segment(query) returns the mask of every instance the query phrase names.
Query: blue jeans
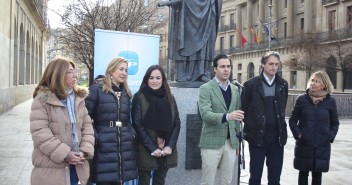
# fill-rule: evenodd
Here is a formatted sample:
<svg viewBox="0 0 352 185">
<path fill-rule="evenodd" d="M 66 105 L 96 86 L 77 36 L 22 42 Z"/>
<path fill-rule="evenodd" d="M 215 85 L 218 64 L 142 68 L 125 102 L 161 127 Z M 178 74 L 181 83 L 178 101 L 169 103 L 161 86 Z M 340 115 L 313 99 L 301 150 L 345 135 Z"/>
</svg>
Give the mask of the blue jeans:
<svg viewBox="0 0 352 185">
<path fill-rule="evenodd" d="M 250 162 L 250 174 L 249 185 L 260 185 L 261 181 L 264 163 L 266 157 L 266 165 L 268 169 L 268 185 L 280 185 L 280 179 L 283 163 L 284 148 L 280 146 L 278 142 L 278 138 L 273 137 L 264 138 L 264 142 L 265 142 L 263 147 L 254 146 L 249 144 Z"/>
<path fill-rule="evenodd" d="M 76 172 L 75 165 L 70 165 L 70 179 L 71 185 L 78 185 L 79 180 Z"/>
</svg>

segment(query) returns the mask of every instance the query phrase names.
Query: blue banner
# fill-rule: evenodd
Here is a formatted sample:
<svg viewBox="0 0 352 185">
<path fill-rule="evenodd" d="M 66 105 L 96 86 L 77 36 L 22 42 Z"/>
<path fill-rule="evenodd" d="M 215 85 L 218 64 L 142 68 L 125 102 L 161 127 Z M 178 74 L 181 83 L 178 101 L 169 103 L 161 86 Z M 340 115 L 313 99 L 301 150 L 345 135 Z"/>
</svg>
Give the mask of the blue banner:
<svg viewBox="0 0 352 185">
<path fill-rule="evenodd" d="M 140 85 L 142 81 L 144 75 L 149 66 L 154 65 L 159 63 L 159 44 L 160 36 L 156 35 L 151 35 L 127 32 L 123 32 L 97 29 L 95 31 L 94 65 L 94 78 L 99 75 L 104 75 L 107 66 L 113 58 L 120 57 L 127 59 L 128 63 L 128 84 L 133 94 L 138 91 Z"/>
</svg>

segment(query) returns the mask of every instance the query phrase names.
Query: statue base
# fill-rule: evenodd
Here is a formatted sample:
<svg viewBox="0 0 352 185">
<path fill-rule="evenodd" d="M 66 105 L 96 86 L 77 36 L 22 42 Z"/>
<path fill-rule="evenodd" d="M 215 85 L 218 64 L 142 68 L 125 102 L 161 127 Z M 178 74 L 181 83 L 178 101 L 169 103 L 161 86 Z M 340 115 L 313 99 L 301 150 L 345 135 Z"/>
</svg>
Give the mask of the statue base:
<svg viewBox="0 0 352 185">
<path fill-rule="evenodd" d="M 202 85 L 206 83 L 207 82 L 201 82 L 197 81 L 191 82 L 178 82 L 172 81 L 174 82 L 170 82 L 169 84 L 171 87 L 184 88 L 198 88 Z"/>
</svg>

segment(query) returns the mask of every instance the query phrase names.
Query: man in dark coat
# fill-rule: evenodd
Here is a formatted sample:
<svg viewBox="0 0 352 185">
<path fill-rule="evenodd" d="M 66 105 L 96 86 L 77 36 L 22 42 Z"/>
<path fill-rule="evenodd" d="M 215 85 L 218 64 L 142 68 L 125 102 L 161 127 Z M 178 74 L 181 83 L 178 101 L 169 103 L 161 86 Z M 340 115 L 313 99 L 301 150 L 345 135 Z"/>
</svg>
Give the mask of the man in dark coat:
<svg viewBox="0 0 352 185">
<path fill-rule="evenodd" d="M 263 70 L 260 75 L 251 79 L 244 83 L 244 89 L 242 93 L 242 109 L 245 113 L 244 120 L 244 138 L 249 143 L 250 163 L 250 174 L 249 185 L 260 185 L 262 176 L 264 162 L 266 157 L 266 163 L 268 170 L 268 185 L 279 185 L 283 162 L 284 146 L 287 140 L 287 125 L 285 121 L 285 112 L 288 94 L 288 85 L 287 81 L 281 78 L 277 73 L 280 63 L 279 53 L 270 51 L 263 56 L 261 60 L 261 66 Z"/>
</svg>

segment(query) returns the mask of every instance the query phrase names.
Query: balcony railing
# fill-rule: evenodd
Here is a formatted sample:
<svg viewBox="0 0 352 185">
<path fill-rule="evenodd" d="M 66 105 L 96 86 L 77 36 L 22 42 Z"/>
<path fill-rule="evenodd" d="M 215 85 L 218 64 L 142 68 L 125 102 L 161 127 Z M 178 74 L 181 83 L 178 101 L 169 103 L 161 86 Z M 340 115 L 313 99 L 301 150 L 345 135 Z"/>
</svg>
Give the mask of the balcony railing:
<svg viewBox="0 0 352 185">
<path fill-rule="evenodd" d="M 303 34 L 299 34 L 294 36 L 283 38 L 275 38 L 275 39 L 271 41 L 271 47 L 273 48 L 277 47 L 290 46 L 297 44 L 302 43 L 302 40 L 309 38 L 313 39 L 317 43 L 336 41 L 342 41 L 348 39 L 352 39 L 352 30 L 350 27 L 346 28 L 327 32 Z M 240 47 L 242 46 L 233 47 L 229 49 L 217 50 L 214 52 L 217 54 L 232 54 L 251 51 L 254 50 L 264 50 L 269 47 L 268 46 L 268 42 L 269 41 L 265 40 L 258 44 L 256 43 L 246 43 L 244 48 Z"/>
<path fill-rule="evenodd" d="M 337 3 L 340 1 L 338 0 L 322 0 L 322 5 L 325 5 Z"/>
</svg>

